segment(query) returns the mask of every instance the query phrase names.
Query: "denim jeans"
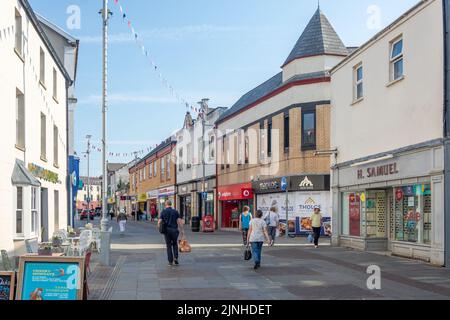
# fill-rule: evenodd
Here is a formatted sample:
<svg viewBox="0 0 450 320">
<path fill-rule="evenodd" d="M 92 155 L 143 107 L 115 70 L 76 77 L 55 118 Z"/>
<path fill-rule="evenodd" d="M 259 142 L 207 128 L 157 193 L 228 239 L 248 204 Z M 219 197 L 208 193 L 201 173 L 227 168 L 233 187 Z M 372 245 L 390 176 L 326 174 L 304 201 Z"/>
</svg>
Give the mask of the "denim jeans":
<svg viewBox="0 0 450 320">
<path fill-rule="evenodd" d="M 178 242 L 179 232 L 177 229 L 167 228 L 167 231 L 165 235 L 164 234 L 165 238 L 167 250 L 167 254 L 169 263 L 173 263 L 174 259 L 178 261 Z"/>
<path fill-rule="evenodd" d="M 277 227 L 275 227 L 269 226 L 268 229 L 269 236 L 270 236 L 272 241 L 273 241 L 274 244 L 275 242 Z"/>
<path fill-rule="evenodd" d="M 252 249 L 252 254 L 255 264 L 260 265 L 261 263 L 261 256 L 262 252 L 263 242 L 253 242 L 251 243 Z"/>
</svg>

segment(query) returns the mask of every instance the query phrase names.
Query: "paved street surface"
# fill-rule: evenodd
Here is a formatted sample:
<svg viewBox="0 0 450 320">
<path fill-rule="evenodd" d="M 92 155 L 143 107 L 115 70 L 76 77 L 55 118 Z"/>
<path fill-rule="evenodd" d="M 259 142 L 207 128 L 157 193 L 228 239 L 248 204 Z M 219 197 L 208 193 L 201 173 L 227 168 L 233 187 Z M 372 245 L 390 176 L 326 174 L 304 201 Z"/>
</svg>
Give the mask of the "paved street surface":
<svg viewBox="0 0 450 320">
<path fill-rule="evenodd" d="M 210 234 L 186 232 L 187 237 L 193 248 L 192 253 L 180 254 L 180 266 L 169 268 L 162 236 L 157 232 L 155 224 L 148 222 L 128 222 L 126 235 L 122 237 L 118 232 L 118 225 L 113 223 L 114 230 L 112 238 L 112 267 L 101 267 L 94 258 L 92 272 L 89 279 L 90 299 L 117 300 L 179 300 L 240 300 L 244 299 L 263 300 L 358 299 L 450 299 L 450 270 L 434 267 L 422 262 L 387 256 L 382 254 L 367 253 L 340 248 L 333 248 L 326 244 L 317 249 L 312 248 L 304 238 L 290 239 L 280 239 L 274 248 L 264 247 L 262 268 L 254 272 L 252 263 L 244 261 L 240 233 L 224 232 Z M 378 265 L 381 269 L 381 290 L 369 290 L 366 283 L 369 276 L 366 272 L 369 265 Z"/>
</svg>

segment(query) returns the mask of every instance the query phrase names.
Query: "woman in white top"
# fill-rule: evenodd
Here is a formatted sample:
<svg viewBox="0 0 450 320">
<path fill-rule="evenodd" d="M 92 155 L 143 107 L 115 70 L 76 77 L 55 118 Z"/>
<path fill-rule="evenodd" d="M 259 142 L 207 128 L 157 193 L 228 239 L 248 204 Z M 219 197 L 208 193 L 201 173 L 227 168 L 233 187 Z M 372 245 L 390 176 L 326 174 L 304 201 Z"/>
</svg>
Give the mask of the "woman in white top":
<svg viewBox="0 0 450 320">
<path fill-rule="evenodd" d="M 256 213 L 255 218 L 250 221 L 250 226 L 248 234 L 247 243 L 250 243 L 252 247 L 252 255 L 255 263 L 254 268 L 256 271 L 261 265 L 261 256 L 263 244 L 265 240 L 269 243 L 270 242 L 267 230 L 267 223 L 262 219 L 263 213 L 260 209 Z"/>
</svg>

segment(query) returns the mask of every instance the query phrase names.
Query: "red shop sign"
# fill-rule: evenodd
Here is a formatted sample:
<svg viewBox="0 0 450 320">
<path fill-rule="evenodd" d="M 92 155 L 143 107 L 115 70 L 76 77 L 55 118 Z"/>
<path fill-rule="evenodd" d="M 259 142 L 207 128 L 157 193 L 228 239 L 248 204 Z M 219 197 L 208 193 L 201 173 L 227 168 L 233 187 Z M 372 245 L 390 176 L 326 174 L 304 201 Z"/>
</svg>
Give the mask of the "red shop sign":
<svg viewBox="0 0 450 320">
<path fill-rule="evenodd" d="M 254 195 L 251 183 L 247 183 L 245 184 L 233 185 L 229 186 L 219 187 L 218 190 L 218 196 L 220 201 L 235 200 L 240 200 L 253 199 Z"/>
<path fill-rule="evenodd" d="M 403 198 L 403 192 L 401 188 L 400 188 L 398 189 L 397 189 L 396 193 L 396 197 L 397 201 L 401 201 Z"/>
</svg>

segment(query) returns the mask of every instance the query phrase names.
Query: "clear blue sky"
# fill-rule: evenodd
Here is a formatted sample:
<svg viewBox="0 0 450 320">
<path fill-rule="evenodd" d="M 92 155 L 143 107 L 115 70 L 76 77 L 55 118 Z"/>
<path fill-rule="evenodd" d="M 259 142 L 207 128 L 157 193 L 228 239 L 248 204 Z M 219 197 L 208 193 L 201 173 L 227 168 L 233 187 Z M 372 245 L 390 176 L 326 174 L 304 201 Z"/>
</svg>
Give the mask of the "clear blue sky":
<svg viewBox="0 0 450 320">
<path fill-rule="evenodd" d="M 240 96 L 277 73 L 317 7 L 317 0 L 141 0 L 121 0 L 121 4 L 165 77 L 180 94 L 193 105 L 202 98 L 209 97 L 211 106 L 230 107 Z M 110 104 L 108 120 L 108 137 L 111 142 L 109 152 L 129 154 L 136 150 L 142 150 L 165 139 L 182 126 L 185 109 L 160 82 L 158 76 L 152 71 L 150 63 L 137 46 L 121 16 L 117 6 L 110 0 L 110 6 L 114 14 L 110 26 L 111 41 L 109 61 L 109 84 Z M 102 0 L 30 0 L 33 9 L 81 40 L 77 84 L 78 108 L 76 112 L 76 150 L 79 154 L 85 150 L 85 134 L 93 134 L 93 145 L 100 146 L 101 128 L 101 20 L 98 12 L 102 5 Z M 369 24 L 373 4 L 379 8 L 380 27 L 384 27 L 419 1 L 417 0 L 321 0 L 321 8 L 347 46 L 357 46 L 363 43 L 378 31 L 375 24 Z M 69 5 L 78 5 L 81 10 L 81 29 L 68 30 L 66 22 L 69 16 L 66 12 Z M 95 151 L 92 155 L 91 172 L 96 175 L 101 175 L 101 154 Z M 109 162 L 129 162 L 133 157 L 111 157 Z M 86 161 L 82 157 L 81 174 L 86 174 Z"/>
</svg>

